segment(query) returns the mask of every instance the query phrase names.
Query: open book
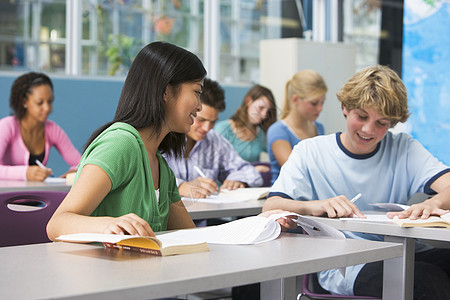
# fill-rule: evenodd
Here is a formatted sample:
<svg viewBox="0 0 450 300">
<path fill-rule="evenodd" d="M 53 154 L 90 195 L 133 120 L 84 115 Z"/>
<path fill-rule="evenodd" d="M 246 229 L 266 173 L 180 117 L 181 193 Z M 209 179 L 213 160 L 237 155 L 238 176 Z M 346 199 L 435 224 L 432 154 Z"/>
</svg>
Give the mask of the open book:
<svg viewBox="0 0 450 300">
<path fill-rule="evenodd" d="M 146 237 L 123 235 L 105 234 L 83 233 L 58 236 L 57 241 L 86 243 L 89 242 L 101 242 L 107 247 L 138 251 L 155 255 L 163 256 L 196 252 L 209 251 L 208 243 L 215 244 L 230 244 L 239 245 L 256 244 L 276 239 L 281 234 L 281 226 L 276 220 L 280 218 L 285 218 L 289 216 L 296 216 L 296 221 L 308 234 L 318 236 L 328 236 L 336 238 L 345 238 L 345 236 L 339 231 L 330 226 L 297 214 L 288 212 L 278 214 L 274 214 L 268 217 L 254 216 L 240 219 L 220 225 L 180 230 L 157 235 L 157 237 Z"/>
<path fill-rule="evenodd" d="M 425 219 L 420 219 L 412 220 L 408 218 L 404 219 L 399 219 L 396 215 L 393 219 L 393 221 L 402 227 L 450 227 L 450 213 L 446 213 L 446 214 L 439 216 L 430 216 L 429 218 Z"/>
<path fill-rule="evenodd" d="M 58 241 L 87 243 L 88 242 L 99 242 L 103 243 L 105 247 L 136 251 L 160 256 L 164 256 L 189 253 L 209 251 L 209 248 L 206 242 L 199 241 L 197 242 L 188 241 L 185 239 L 180 238 L 176 239 L 167 238 L 160 236 L 156 237 L 146 237 L 125 235 L 109 234 L 85 233 L 77 233 L 79 234 L 62 235 L 57 238 Z"/>
<path fill-rule="evenodd" d="M 293 216 L 298 225 L 302 227 L 309 235 L 320 236 L 327 236 L 341 239 L 345 238 L 344 234 L 336 229 L 330 226 L 304 216 L 299 215 L 291 212 L 285 212 L 271 215 L 269 217 L 255 216 L 240 219 L 219 225 L 213 226 L 203 227 L 187 230 L 181 230 L 164 234 L 161 236 L 168 237 L 175 239 L 184 238 L 193 241 L 205 241 L 212 244 L 257 244 L 275 239 L 281 234 L 281 226 L 276 220 L 280 218 L 285 218 L 289 216 Z"/>
</svg>

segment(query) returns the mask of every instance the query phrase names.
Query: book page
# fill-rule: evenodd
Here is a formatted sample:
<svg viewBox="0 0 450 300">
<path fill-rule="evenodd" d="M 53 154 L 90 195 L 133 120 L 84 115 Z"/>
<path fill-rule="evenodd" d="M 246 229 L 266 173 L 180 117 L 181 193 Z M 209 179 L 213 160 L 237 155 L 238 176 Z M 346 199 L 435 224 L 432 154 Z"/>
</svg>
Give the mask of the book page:
<svg viewBox="0 0 450 300">
<path fill-rule="evenodd" d="M 387 217 L 386 214 L 365 214 L 366 218 L 360 218 L 355 215 L 353 218 L 340 218 L 340 220 L 353 221 L 358 221 L 377 222 L 386 222 L 393 223 L 393 220 Z"/>
<path fill-rule="evenodd" d="M 65 178 L 55 177 L 48 177 L 43 181 L 44 183 L 53 184 L 66 183 L 66 179 Z"/>
<path fill-rule="evenodd" d="M 450 224 L 450 212 L 448 213 L 447 213 L 443 215 L 440 216 L 441 219 L 442 217 L 442 219 Z"/>
<path fill-rule="evenodd" d="M 124 239 L 132 237 L 134 237 L 129 235 L 127 236 L 123 235 L 109 234 L 87 233 L 78 233 L 74 234 L 62 235 L 57 238 L 57 240 L 63 241 L 74 242 L 103 242 L 116 243 Z"/>
<path fill-rule="evenodd" d="M 220 225 L 186 230 L 182 230 L 160 235 L 157 237 L 163 241 L 167 238 L 178 239 L 184 239 L 192 241 L 204 242 L 218 244 L 254 244 L 259 243 L 277 238 L 281 232 L 281 226 L 276 221 L 263 217 L 254 216 L 236 220 Z"/>
<path fill-rule="evenodd" d="M 417 226 L 415 227 L 438 226 L 450 226 L 450 223 L 445 221 L 446 220 L 441 217 L 435 216 L 430 216 L 429 218 L 425 219 L 418 219 L 412 220 L 408 218 L 404 219 L 397 218 L 399 217 L 395 215 L 394 219 L 395 223 L 400 224 L 398 225 L 403 226 L 407 225 L 411 227 Z"/>
<path fill-rule="evenodd" d="M 209 203 L 225 203 L 242 202 L 250 200 L 255 200 L 259 198 L 262 194 L 267 193 L 270 189 L 270 187 L 265 187 L 261 188 L 241 188 L 234 190 L 225 190 L 221 191 L 216 195 L 211 195 L 205 198 L 196 198 L 182 197 L 182 201 L 189 201 Z"/>
<path fill-rule="evenodd" d="M 303 228 L 309 235 L 316 236 L 326 236 L 338 239 L 345 239 L 345 235 L 340 231 L 331 226 L 328 225 L 309 218 L 304 216 L 299 216 L 297 220 L 297 224 Z"/>
<path fill-rule="evenodd" d="M 166 248 L 174 246 L 181 246 L 194 245 L 204 243 L 204 241 L 197 241 L 189 240 L 183 236 L 181 236 L 177 238 L 166 237 L 159 235 L 157 235 L 158 240 L 161 241 L 162 245 L 161 248 Z"/>
<path fill-rule="evenodd" d="M 285 218 L 288 216 L 295 216 L 298 218 L 293 220 L 306 231 L 308 235 L 317 236 L 326 236 L 335 238 L 340 239 L 345 239 L 345 235 L 338 230 L 328 225 L 318 221 L 311 219 L 306 216 L 303 216 L 296 213 L 290 212 L 281 212 L 283 213 L 273 214 L 268 217 L 275 220 L 279 218 Z"/>
</svg>

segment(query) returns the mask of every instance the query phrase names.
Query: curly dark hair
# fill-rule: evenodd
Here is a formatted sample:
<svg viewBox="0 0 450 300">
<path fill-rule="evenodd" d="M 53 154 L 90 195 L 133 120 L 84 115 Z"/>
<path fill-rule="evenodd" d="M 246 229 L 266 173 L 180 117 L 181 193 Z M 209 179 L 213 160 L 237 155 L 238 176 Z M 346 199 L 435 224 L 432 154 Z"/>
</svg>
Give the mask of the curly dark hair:
<svg viewBox="0 0 450 300">
<path fill-rule="evenodd" d="M 20 120 L 24 117 L 26 113 L 26 109 L 24 108 L 24 104 L 27 99 L 28 95 L 32 93 L 33 88 L 44 85 L 49 85 L 53 92 L 53 85 L 51 79 L 46 75 L 42 73 L 30 72 L 19 76 L 14 82 L 11 88 L 10 99 L 9 98 L 10 107 L 13 111 L 15 116 Z"/>
</svg>

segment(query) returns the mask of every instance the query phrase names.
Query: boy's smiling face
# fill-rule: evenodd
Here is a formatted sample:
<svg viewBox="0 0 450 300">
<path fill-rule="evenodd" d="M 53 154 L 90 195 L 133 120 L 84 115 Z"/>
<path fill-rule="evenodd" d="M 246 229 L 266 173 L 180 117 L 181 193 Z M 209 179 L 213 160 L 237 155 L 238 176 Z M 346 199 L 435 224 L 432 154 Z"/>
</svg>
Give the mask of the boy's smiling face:
<svg viewBox="0 0 450 300">
<path fill-rule="evenodd" d="M 344 105 L 343 111 L 346 118 L 347 132 L 342 134 L 342 142 L 345 148 L 352 153 L 361 155 L 370 153 L 375 150 L 378 143 L 383 139 L 391 125 L 391 120 L 379 114 L 379 112 L 373 108 L 367 108 L 363 109 L 361 108 L 348 111 Z"/>
<path fill-rule="evenodd" d="M 218 120 L 219 110 L 207 105 L 203 104 L 202 106 L 202 110 L 198 112 L 194 122 L 190 129 L 191 130 L 187 133 L 188 137 L 197 142 L 203 140 L 206 136 L 209 131 L 213 128 L 217 120 Z"/>
</svg>

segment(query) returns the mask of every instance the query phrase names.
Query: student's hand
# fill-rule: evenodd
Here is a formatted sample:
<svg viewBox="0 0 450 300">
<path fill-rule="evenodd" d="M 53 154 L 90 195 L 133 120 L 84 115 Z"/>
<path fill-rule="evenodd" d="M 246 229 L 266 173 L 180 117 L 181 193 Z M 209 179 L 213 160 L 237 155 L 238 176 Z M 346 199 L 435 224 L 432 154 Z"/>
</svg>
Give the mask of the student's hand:
<svg viewBox="0 0 450 300">
<path fill-rule="evenodd" d="M 243 182 L 230 180 L 225 180 L 222 185 L 220 189 L 221 190 L 227 189 L 228 190 L 234 190 L 238 188 L 245 188 L 246 186 Z"/>
<path fill-rule="evenodd" d="M 397 216 L 401 219 L 410 217 L 409 218 L 413 220 L 420 218 L 423 219 L 427 219 L 431 215 L 437 215 L 439 216 L 449 212 L 449 210 L 440 209 L 437 203 L 431 199 L 426 200 L 426 201 L 413 205 L 408 209 L 401 212 L 389 212 L 385 214 L 390 218 Z"/>
<path fill-rule="evenodd" d="M 155 236 L 155 234 L 148 223 L 144 220 L 135 214 L 131 212 L 130 214 L 124 215 L 120 217 L 112 218 L 104 233 L 109 234 L 135 235 L 144 236 Z"/>
<path fill-rule="evenodd" d="M 269 167 L 265 165 L 255 165 L 254 167 L 259 173 L 263 173 L 268 172 L 270 171 L 270 167 Z"/>
<path fill-rule="evenodd" d="M 217 192 L 218 188 L 217 184 L 211 179 L 202 177 L 198 177 L 198 178 L 192 181 L 187 181 L 183 183 L 179 186 L 179 192 L 182 197 L 197 198 L 204 198 L 208 196 Z"/>
<path fill-rule="evenodd" d="M 66 178 L 68 174 L 75 173 L 78 171 L 76 170 L 70 170 L 60 176 L 60 178 Z"/>
<path fill-rule="evenodd" d="M 356 205 L 349 200 L 346 196 L 342 195 L 334 197 L 323 200 L 311 201 L 306 201 L 305 204 L 309 206 L 309 214 L 316 216 L 321 216 L 325 214 L 330 218 L 349 217 L 353 217 L 354 213 L 358 218 L 365 218 Z"/>
<path fill-rule="evenodd" d="M 52 174 L 52 170 L 49 168 L 44 169 L 38 166 L 32 165 L 33 166 L 29 166 L 26 173 L 26 179 L 29 181 L 43 181 L 49 176 Z"/>
<path fill-rule="evenodd" d="M 283 230 L 290 229 L 296 229 L 297 227 L 297 223 L 292 219 L 298 218 L 295 216 L 286 216 L 286 218 L 278 218 L 276 221 L 281 225 Z M 267 217 L 268 217 L 273 214 L 277 214 L 285 212 L 287 212 L 280 209 L 276 209 L 274 210 L 269 210 L 259 214 L 258 216 Z"/>
</svg>

